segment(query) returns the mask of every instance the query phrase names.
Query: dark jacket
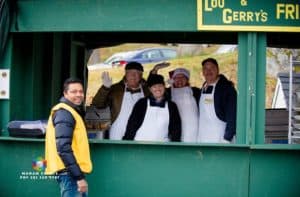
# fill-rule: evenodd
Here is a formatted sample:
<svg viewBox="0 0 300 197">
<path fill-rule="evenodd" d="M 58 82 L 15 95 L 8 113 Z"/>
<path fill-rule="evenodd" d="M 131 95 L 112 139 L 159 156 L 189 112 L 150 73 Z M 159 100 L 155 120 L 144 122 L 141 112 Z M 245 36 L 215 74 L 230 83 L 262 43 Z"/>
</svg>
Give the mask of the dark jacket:
<svg viewBox="0 0 300 197">
<path fill-rule="evenodd" d="M 111 119 L 112 123 L 115 121 L 118 116 L 120 112 L 125 88 L 125 82 L 123 78 L 122 80 L 117 83 L 112 85 L 110 88 L 106 88 L 103 84 L 94 97 L 92 101 L 92 105 L 97 107 L 98 108 L 105 108 L 109 106 L 111 113 Z M 142 80 L 141 84 L 143 89 L 144 95 L 147 96 L 150 94 L 148 88 L 145 83 L 145 80 Z"/>
<path fill-rule="evenodd" d="M 72 145 L 72 141 L 73 133 L 75 126 L 76 123 L 75 120 L 70 112 L 64 109 L 59 109 L 54 113 L 53 118 L 53 124 L 55 128 L 56 145 L 58 153 L 63 162 L 66 167 L 66 169 L 75 180 L 80 180 L 84 178 L 84 174 L 81 171 L 79 166 L 76 161 L 71 145 Z M 81 116 L 82 117 L 84 116 L 84 112 L 82 107 L 81 106 L 77 106 L 72 103 L 63 97 L 60 100 L 60 102 L 64 103 L 70 106 L 76 110 Z"/>
<path fill-rule="evenodd" d="M 147 101 L 152 97 L 146 97 L 148 98 L 143 98 L 138 101 L 135 105 L 131 114 L 129 118 L 125 134 L 123 138 L 125 140 L 133 140 L 135 136 L 137 131 L 141 126 L 144 120 L 147 109 Z M 168 133 L 170 141 L 180 141 L 181 135 L 181 121 L 178 109 L 175 103 L 171 101 L 168 101 L 169 115 L 169 128 L 168 126 L 169 133 Z M 166 100 L 161 104 L 159 105 L 165 105 L 166 101 Z M 151 100 L 150 99 L 150 105 L 156 105 L 151 102 Z"/>
<path fill-rule="evenodd" d="M 223 74 L 219 75 L 219 79 L 215 87 L 214 102 L 215 111 L 218 118 L 223 121 L 226 122 L 226 127 L 224 137 L 225 140 L 231 141 L 233 137 L 236 133 L 236 121 L 237 99 L 237 93 L 232 82 L 228 80 Z M 200 92 L 200 96 L 201 98 L 201 94 Z"/>
</svg>

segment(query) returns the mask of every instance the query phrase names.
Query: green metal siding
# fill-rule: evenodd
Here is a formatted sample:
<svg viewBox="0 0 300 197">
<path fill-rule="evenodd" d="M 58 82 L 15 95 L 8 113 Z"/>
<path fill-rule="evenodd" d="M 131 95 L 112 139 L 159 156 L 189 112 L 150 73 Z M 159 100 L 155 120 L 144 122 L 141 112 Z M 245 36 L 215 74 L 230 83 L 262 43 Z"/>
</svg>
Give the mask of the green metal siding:
<svg viewBox="0 0 300 197">
<path fill-rule="evenodd" d="M 91 144 L 91 152 L 93 164 L 93 172 L 87 178 L 89 185 L 89 196 L 117 197 L 126 196 L 199 196 L 214 197 L 218 196 L 243 197 L 259 197 L 263 196 L 278 197 L 284 196 L 295 197 L 300 196 L 300 188 L 298 187 L 300 179 L 300 168 L 298 164 L 300 160 L 300 149 L 296 147 L 292 151 L 281 146 L 263 147 L 235 145 L 199 145 L 176 143 L 162 144 L 158 143 L 114 142 L 93 140 Z M 5 178 L 0 187 L 2 196 L 34 196 L 41 195 L 45 197 L 59 196 L 58 184 L 52 179 L 43 179 L 39 176 L 35 178 L 29 175 L 27 179 L 20 179 L 22 173 L 34 172 L 31 165 L 33 160 L 44 155 L 44 140 L 9 139 L 1 137 L 0 142 L 0 154 L 5 156 L 0 164 L 0 175 Z"/>
<path fill-rule="evenodd" d="M 10 120 L 24 120 L 45 119 L 48 115 L 50 107 L 50 92 L 48 91 L 49 85 L 48 85 L 51 80 L 49 73 L 51 69 L 51 62 L 48 55 L 52 47 L 52 42 L 48 42 L 50 35 L 48 34 L 19 34 L 13 36 L 13 52 L 12 57 L 13 59 L 11 69 L 11 96 L 10 100 L 11 104 L 10 108 L 11 112 Z"/>
<path fill-rule="evenodd" d="M 300 181 L 300 167 L 299 169 L 300 157 L 299 150 L 288 151 L 286 150 L 270 150 L 256 149 L 251 152 L 250 179 L 249 181 L 250 185 L 250 193 L 249 197 L 255 197 L 268 196 L 272 197 L 276 196 L 299 197 L 300 195 L 300 189 L 299 185 Z"/>
<path fill-rule="evenodd" d="M 222 147 L 211 147 L 189 146 L 175 145 L 125 144 L 92 144 L 93 155 L 99 153 L 99 157 L 96 156 L 93 160 L 97 164 L 94 171 L 89 177 L 91 183 L 97 179 L 99 184 L 95 185 L 91 184 L 90 188 L 95 191 L 99 191 L 99 195 L 106 196 L 190 196 L 246 196 L 248 191 L 248 180 L 249 162 L 248 151 L 242 148 Z"/>
<path fill-rule="evenodd" d="M 0 135 L 1 135 L 5 132 L 7 123 L 9 122 L 10 110 L 10 100 L 8 99 L 0 99 Z M 0 69 L 9 69 L 11 68 L 12 56 L 12 48 L 13 46 L 12 41 L 13 40 L 9 39 L 3 54 L 0 54 Z M 12 83 L 12 81 L 10 78 L 10 83 Z M 10 92 L 10 96 L 11 98 L 11 94 Z M 11 76 L 11 73 L 10 74 Z"/>
<path fill-rule="evenodd" d="M 112 1 L 98 0 L 83 1 L 49 0 L 36 1 L 18 0 L 17 3 L 18 10 L 16 22 L 13 31 L 23 32 L 36 31 L 109 31 L 197 31 L 197 25 L 196 20 L 197 14 L 197 1 L 195 0 L 144 0 L 116 0 Z"/>
<path fill-rule="evenodd" d="M 264 143 L 264 134 L 265 112 L 265 88 L 266 66 L 266 36 L 262 33 L 239 33 L 238 74 L 238 99 L 237 134 L 237 143 L 256 144 L 260 144 Z"/>
<path fill-rule="evenodd" d="M 11 35 L 10 44 L 3 59 L 1 59 L 1 67 L 6 68 L 10 68 L 10 100 L 0 100 L 1 118 L 0 124 L 2 131 L 6 131 L 7 123 L 11 120 L 26 120 L 47 119 L 51 106 L 57 102 L 62 94 L 62 84 L 65 79 L 71 76 L 83 79 L 85 70 L 85 48 L 72 44 L 71 33 L 17 33 Z M 77 50 L 69 50 L 74 47 Z"/>
<path fill-rule="evenodd" d="M 93 173 L 87 176 L 90 196 L 190 196 L 238 196 L 242 197 L 247 196 L 248 192 L 249 166 L 249 150 L 245 147 L 199 146 L 185 146 L 181 144 L 141 144 L 121 142 L 122 143 L 97 142 L 91 143 L 91 150 L 93 165 Z M 31 165 L 32 160 L 40 156 L 44 156 L 44 143 L 41 141 L 31 141 L 1 140 L 0 147 L 0 154 L 10 153 L 0 165 L 0 174 L 6 174 L 6 180 L 0 187 L 2 194 L 9 196 L 18 196 L 24 194 L 27 196 L 34 196 L 40 194 L 44 196 L 59 196 L 58 185 L 52 180 L 34 180 L 29 178 L 25 180 L 20 179 L 21 172 L 33 172 Z"/>
</svg>

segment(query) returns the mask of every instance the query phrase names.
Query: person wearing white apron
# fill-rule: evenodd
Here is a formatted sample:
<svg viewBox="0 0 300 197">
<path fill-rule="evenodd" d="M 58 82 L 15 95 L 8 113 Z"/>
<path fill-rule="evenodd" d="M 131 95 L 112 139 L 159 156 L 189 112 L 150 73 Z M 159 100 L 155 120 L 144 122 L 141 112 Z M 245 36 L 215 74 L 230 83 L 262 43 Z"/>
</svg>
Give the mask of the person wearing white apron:
<svg viewBox="0 0 300 197">
<path fill-rule="evenodd" d="M 200 89 L 196 87 L 191 87 L 189 83 L 190 73 L 187 69 L 183 68 L 177 68 L 169 72 L 170 79 L 168 83 L 172 86 L 166 89 L 168 99 L 170 99 L 175 102 L 178 108 L 180 114 L 182 125 L 182 129 L 181 142 L 197 142 L 198 126 L 198 117 L 199 113 L 198 108 L 198 103 L 200 95 Z M 162 65 L 155 65 L 153 69 L 151 70 L 150 74 L 157 74 L 157 71 L 170 65 L 169 63 L 166 63 Z"/>
<path fill-rule="evenodd" d="M 167 105 L 166 103 L 164 107 L 152 106 L 150 105 L 150 101 L 151 100 L 147 99 L 147 110 L 144 119 L 143 123 L 139 129 L 138 129 L 134 138 L 134 140 L 141 141 L 157 141 L 168 142 L 169 140 L 168 136 L 169 116 L 168 103 Z"/>
<path fill-rule="evenodd" d="M 132 93 L 128 91 L 125 90 L 128 88 L 125 88 L 120 112 L 117 118 L 113 123 L 110 129 L 109 134 L 109 139 L 116 140 L 121 140 L 124 135 L 127 123 L 129 116 L 130 115 L 134 105 L 139 99 L 144 97 L 144 93 L 142 91 L 137 93 Z"/>
<path fill-rule="evenodd" d="M 212 58 L 207 58 L 202 63 L 202 71 L 206 81 L 205 82 L 201 90 L 201 94 L 199 104 L 199 128 L 198 133 L 197 142 L 204 143 L 230 143 L 232 140 L 236 132 L 236 92 L 232 82 L 226 79 L 224 75 L 219 74 L 219 70 L 217 61 Z"/>
<path fill-rule="evenodd" d="M 202 90 L 200 99 L 199 104 L 200 117 L 199 122 L 200 128 L 199 126 L 198 140 L 199 142 L 206 143 L 217 143 L 222 142 L 226 126 L 226 123 L 219 119 L 216 114 L 215 112 L 214 105 L 214 101 L 215 83 L 210 85 L 209 87 L 213 90 L 209 93 L 206 93 Z"/>
<path fill-rule="evenodd" d="M 190 87 L 189 82 L 190 73 L 187 69 L 183 68 L 176 68 L 173 72 L 172 70 L 171 78 L 173 81 L 171 89 L 170 87 L 171 96 L 171 100 L 175 102 L 177 105 L 182 122 L 182 129 L 181 142 L 197 142 L 198 126 L 198 104 L 197 104 L 199 97 L 200 89 L 195 87 Z"/>
<path fill-rule="evenodd" d="M 196 101 L 194 97 L 193 98 L 193 93 L 191 87 L 184 87 L 180 88 L 171 88 L 171 95 L 172 101 L 174 101 L 177 105 L 182 122 L 182 132 L 181 141 L 184 142 L 196 142 L 198 130 L 198 109 Z"/>
<path fill-rule="evenodd" d="M 179 113 L 176 105 L 174 102 L 166 100 L 164 95 L 165 91 L 165 85 L 164 81 L 163 76 L 159 75 L 150 75 L 147 83 L 150 89 L 152 95 L 146 98 L 143 98 L 138 101 L 134 107 L 131 114 L 127 125 L 125 134 L 123 138 L 125 140 L 150 141 L 158 141 L 162 142 L 175 141 L 180 141 L 181 131 L 181 122 Z"/>
<path fill-rule="evenodd" d="M 109 131 L 108 135 L 109 139 L 117 140 L 121 140 L 124 134 L 128 118 L 131 112 L 134 105 L 139 99 L 149 95 L 150 93 L 145 81 L 142 78 L 143 71 L 143 67 L 140 63 L 136 62 L 129 62 L 125 67 L 125 75 L 123 79 L 118 83 L 112 84 L 112 80 L 109 76 L 108 72 L 102 72 L 102 80 L 103 84 L 94 97 L 92 101 L 92 105 L 98 108 L 104 108 L 109 107 L 111 118 L 112 125 Z"/>
</svg>

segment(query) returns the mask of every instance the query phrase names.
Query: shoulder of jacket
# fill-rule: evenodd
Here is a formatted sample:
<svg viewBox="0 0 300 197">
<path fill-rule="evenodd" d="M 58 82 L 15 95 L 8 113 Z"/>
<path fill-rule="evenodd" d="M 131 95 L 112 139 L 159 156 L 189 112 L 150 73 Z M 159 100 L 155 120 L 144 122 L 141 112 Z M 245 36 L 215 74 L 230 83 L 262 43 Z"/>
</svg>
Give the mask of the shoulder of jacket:
<svg viewBox="0 0 300 197">
<path fill-rule="evenodd" d="M 69 122 L 73 124 L 75 121 L 75 120 L 73 116 L 70 111 L 67 110 L 63 108 L 60 108 L 55 111 L 54 110 L 53 119 L 54 123 L 57 122 Z"/>
<path fill-rule="evenodd" d="M 110 93 L 116 94 L 114 93 L 124 92 L 125 86 L 125 85 L 119 82 L 120 83 L 113 84 L 111 87 L 109 91 L 110 91 Z"/>
<path fill-rule="evenodd" d="M 217 84 L 217 86 L 224 87 L 234 87 L 233 82 L 229 80 L 222 74 L 220 74 L 220 76 L 219 80 Z"/>
<path fill-rule="evenodd" d="M 137 104 L 146 104 L 148 100 L 148 98 L 146 97 L 142 97 L 144 98 L 140 98 L 136 103 Z"/>
<path fill-rule="evenodd" d="M 194 93 L 200 93 L 201 89 L 197 87 L 191 87 L 191 88 Z"/>
<path fill-rule="evenodd" d="M 170 100 L 167 101 L 167 102 L 170 108 L 171 107 L 174 108 L 172 107 L 177 107 L 176 103 L 174 101 Z"/>
</svg>

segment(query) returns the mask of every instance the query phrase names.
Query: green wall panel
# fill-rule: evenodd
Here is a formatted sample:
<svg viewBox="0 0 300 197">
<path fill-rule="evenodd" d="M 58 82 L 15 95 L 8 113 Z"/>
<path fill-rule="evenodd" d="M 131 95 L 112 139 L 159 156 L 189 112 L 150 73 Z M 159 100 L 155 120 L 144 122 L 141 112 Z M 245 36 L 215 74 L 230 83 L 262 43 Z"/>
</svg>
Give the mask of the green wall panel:
<svg viewBox="0 0 300 197">
<path fill-rule="evenodd" d="M 0 99 L 0 135 L 8 134 L 4 131 L 6 131 L 6 127 L 8 120 L 9 122 L 10 108 L 9 110 L 10 103 L 10 99 Z M 7 43 L 5 48 L 4 53 L 0 54 L 0 69 L 11 69 L 12 55 L 12 39 L 10 38 Z M 11 71 L 10 73 L 10 84 L 11 82 Z M 11 96 L 11 93 L 10 94 Z"/>
<path fill-rule="evenodd" d="M 245 147 L 198 146 L 186 146 L 182 144 L 163 145 L 159 144 L 138 144 L 134 143 L 128 144 L 124 142 L 115 143 L 105 142 L 95 142 L 91 144 L 91 150 L 93 165 L 93 173 L 87 176 L 90 196 L 101 196 L 105 197 L 116 196 L 218 196 L 230 196 L 243 197 L 248 195 L 249 150 Z M 36 196 L 42 193 L 44 197 L 51 196 L 59 196 L 58 184 L 52 179 L 42 180 L 38 178 L 36 180 L 30 179 L 20 179 L 21 172 L 34 172 L 31 165 L 32 160 L 44 154 L 44 142 L 41 140 L 16 141 L 9 138 L 2 138 L 0 141 L 0 154 L 6 157 L 0 164 L 0 174 L 5 176 L 6 181 L 0 185 L 1 193 L 7 196 Z"/>
<path fill-rule="evenodd" d="M 284 196 L 291 197 L 300 197 L 300 189 L 299 185 L 300 181 L 300 169 L 299 165 L 300 161 L 300 154 L 299 150 L 290 151 L 278 150 L 256 150 L 252 151 L 251 158 L 251 164 L 250 171 L 251 169 L 250 180 L 250 197 L 258 197 L 263 196 L 280 197 Z"/>
<path fill-rule="evenodd" d="M 37 1 L 17 0 L 17 18 L 14 27 L 14 31 L 19 31 L 23 32 L 30 31 L 156 31 L 197 31 L 196 19 L 197 13 L 197 7 L 196 0 L 136 0 L 116 0 L 112 1 L 102 0 L 78 1 L 74 0 L 43 0 Z"/>
<path fill-rule="evenodd" d="M 13 41 L 12 48 L 11 81 L 10 115 L 9 120 L 25 120 L 48 119 L 49 112 L 51 106 L 57 103 L 62 94 L 62 84 L 65 79 L 71 76 L 70 66 L 71 58 L 70 52 L 71 44 L 71 33 L 12 33 Z M 76 76 L 79 78 L 83 79 L 84 74 L 83 55 L 85 50 L 81 50 L 73 55 L 74 63 L 72 67 Z"/>
<path fill-rule="evenodd" d="M 44 155 L 44 149 L 41 142 L 23 141 L 4 141 L 0 140 L 0 154 L 2 157 L 0 164 L 0 174 L 3 179 L 3 181 L 0 187 L 0 196 L 5 196 L 16 197 L 23 196 L 27 197 L 38 196 L 59 196 L 59 191 L 57 187 L 57 183 L 55 179 L 49 180 L 40 179 L 40 176 L 30 175 L 28 173 L 36 173 L 32 168 L 32 162 L 38 157 Z"/>
<path fill-rule="evenodd" d="M 50 94 L 49 87 L 51 80 L 51 75 L 49 75 L 51 68 L 52 48 L 51 35 L 49 34 L 13 34 L 13 59 L 11 69 L 11 104 L 10 108 L 11 112 L 10 116 L 10 120 L 24 120 L 47 119 L 50 108 Z"/>
<path fill-rule="evenodd" d="M 198 145 L 178 143 L 146 143 L 102 141 L 92 140 L 90 145 L 93 164 L 93 172 L 87 176 L 90 196 L 116 197 L 125 196 L 179 196 L 197 196 L 214 197 L 218 196 L 243 197 L 275 197 L 283 196 L 296 197 L 300 196 L 299 184 L 300 180 L 300 146 L 291 147 L 276 145 L 251 146 L 231 145 L 224 146 L 218 145 Z M 40 140 L 0 137 L 0 154 L 5 155 L 0 164 L 0 175 L 6 179 L 0 184 L 1 196 L 37 196 L 41 194 L 45 197 L 59 196 L 58 185 L 54 177 L 46 179 L 39 177 L 29 176 L 25 180 L 21 173 L 34 173 L 32 166 L 32 161 L 39 157 L 44 155 L 44 141 Z"/>
<path fill-rule="evenodd" d="M 266 59 L 266 36 L 262 33 L 255 33 L 251 32 L 249 33 L 240 33 L 238 37 L 239 50 L 238 65 L 238 105 L 237 128 L 237 143 L 256 144 L 263 144 L 264 142 L 265 107 L 265 93 Z"/>
<path fill-rule="evenodd" d="M 242 148 L 216 147 L 184 146 L 145 145 L 129 144 L 92 144 L 92 155 L 94 163 L 94 172 L 89 176 L 91 180 L 97 180 L 98 184 L 96 185 L 92 183 L 90 186 L 91 190 L 98 191 L 99 195 L 106 196 L 197 196 L 246 196 L 248 192 L 248 184 L 249 158 L 248 151 Z"/>
</svg>

